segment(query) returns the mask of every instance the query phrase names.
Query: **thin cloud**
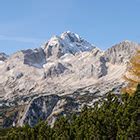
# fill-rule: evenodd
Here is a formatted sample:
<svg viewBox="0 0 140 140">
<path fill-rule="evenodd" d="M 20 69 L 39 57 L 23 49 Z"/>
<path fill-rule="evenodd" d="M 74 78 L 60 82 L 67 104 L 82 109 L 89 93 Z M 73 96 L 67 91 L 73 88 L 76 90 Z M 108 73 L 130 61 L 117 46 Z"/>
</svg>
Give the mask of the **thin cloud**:
<svg viewBox="0 0 140 140">
<path fill-rule="evenodd" d="M 33 43 L 31 44 L 39 43 L 43 40 L 41 39 L 32 38 L 20 37 L 14 37 L 10 36 L 0 35 L 0 40 L 5 41 L 13 41 L 25 43 Z"/>
</svg>

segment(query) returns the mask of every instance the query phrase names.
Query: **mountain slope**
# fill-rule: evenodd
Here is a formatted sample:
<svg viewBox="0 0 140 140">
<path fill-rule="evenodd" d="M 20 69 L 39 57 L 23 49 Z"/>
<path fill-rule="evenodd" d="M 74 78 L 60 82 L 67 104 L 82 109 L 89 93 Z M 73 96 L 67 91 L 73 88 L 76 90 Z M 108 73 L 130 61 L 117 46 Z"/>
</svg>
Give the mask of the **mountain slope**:
<svg viewBox="0 0 140 140">
<path fill-rule="evenodd" d="M 136 49 L 140 47 L 139 44 L 128 41 L 124 41 L 112 47 L 105 51 L 99 49 L 93 45 L 89 43 L 78 35 L 68 31 L 63 33 L 59 36 L 55 36 L 50 39 L 45 45 L 38 49 L 30 50 L 23 50 L 16 53 L 3 60 L 3 63 L 0 64 L 0 108 L 2 113 L 1 120 L 4 127 L 9 127 L 14 123 L 17 125 L 22 125 L 26 122 L 32 126 L 36 124 L 39 118 L 48 120 L 52 124 L 59 115 L 67 115 L 72 112 L 79 112 L 84 105 L 93 106 L 93 103 L 102 98 L 105 98 L 105 95 L 110 91 L 114 91 L 114 93 L 119 93 L 121 87 L 125 84 L 123 78 L 122 78 L 127 69 L 127 65 L 130 59 L 136 51 Z M 9 119 L 11 120 L 9 123 Z"/>
</svg>

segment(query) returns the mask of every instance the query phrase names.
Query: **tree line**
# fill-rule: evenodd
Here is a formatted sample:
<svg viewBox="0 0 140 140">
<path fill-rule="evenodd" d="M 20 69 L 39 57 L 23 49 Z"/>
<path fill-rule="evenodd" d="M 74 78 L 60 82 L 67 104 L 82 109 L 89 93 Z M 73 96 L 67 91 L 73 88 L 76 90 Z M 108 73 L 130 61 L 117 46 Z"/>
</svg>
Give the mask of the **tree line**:
<svg viewBox="0 0 140 140">
<path fill-rule="evenodd" d="M 98 140 L 119 139 L 117 140 L 124 139 L 140 139 L 140 84 L 139 86 L 138 84 L 136 92 L 132 95 L 134 96 L 130 96 L 127 94 L 122 94 L 121 98 L 114 94 L 110 93 L 108 95 L 106 100 L 105 100 L 101 103 L 95 103 L 95 106 L 92 108 L 88 108 L 85 106 L 79 115 L 74 114 L 69 117 L 65 117 L 63 116 L 58 119 L 57 120 L 52 128 L 48 125 L 46 121 L 40 121 L 35 127 L 31 128 L 30 126 L 26 125 L 22 127 L 18 127 L 5 129 L 1 129 L 0 131 L 1 137 L 4 136 L 3 138 L 10 140 Z"/>
</svg>

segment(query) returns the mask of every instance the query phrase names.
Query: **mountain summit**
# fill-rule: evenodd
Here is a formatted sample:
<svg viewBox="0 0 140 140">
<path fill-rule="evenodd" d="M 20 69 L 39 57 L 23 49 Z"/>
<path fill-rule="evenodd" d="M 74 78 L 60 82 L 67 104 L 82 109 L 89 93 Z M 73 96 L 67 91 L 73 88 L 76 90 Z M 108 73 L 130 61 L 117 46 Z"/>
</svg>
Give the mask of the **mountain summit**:
<svg viewBox="0 0 140 140">
<path fill-rule="evenodd" d="M 33 49 L 23 50 L 17 52 L 10 56 L 4 54 L 0 54 L 0 74 L 0 110 L 3 114 L 1 118 L 2 122 L 2 126 L 7 127 L 11 126 L 13 123 L 19 126 L 27 123 L 32 126 L 36 124 L 39 119 L 47 119 L 50 124 L 53 124 L 59 115 L 68 115 L 69 113 L 76 112 L 80 111 L 85 104 L 89 106 L 93 106 L 94 102 L 106 97 L 105 96 L 110 90 L 117 94 L 125 83 L 124 84 L 123 76 L 127 69 L 127 64 L 132 56 L 136 51 L 136 49 L 140 47 L 139 44 L 128 41 L 124 41 L 120 43 L 113 46 L 105 51 L 100 50 L 95 46 L 91 44 L 78 35 L 69 31 L 63 33 L 59 36 L 54 36 L 42 47 L 37 49 Z M 10 122 L 7 120 L 10 118 Z"/>
<path fill-rule="evenodd" d="M 44 49 L 46 53 L 46 56 L 47 58 L 52 57 L 59 58 L 63 55 L 68 53 L 71 54 L 75 55 L 77 53 L 86 51 L 90 51 L 94 48 L 96 47 L 92 45 L 83 39 L 78 35 L 69 31 L 63 33 L 59 36 L 55 36 L 50 39 L 45 45 Z"/>
</svg>

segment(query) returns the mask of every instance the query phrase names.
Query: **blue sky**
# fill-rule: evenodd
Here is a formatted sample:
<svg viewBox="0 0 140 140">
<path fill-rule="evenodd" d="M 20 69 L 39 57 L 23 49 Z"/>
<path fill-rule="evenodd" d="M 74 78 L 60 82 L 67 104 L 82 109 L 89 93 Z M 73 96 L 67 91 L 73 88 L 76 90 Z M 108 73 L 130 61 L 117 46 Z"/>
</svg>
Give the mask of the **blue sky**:
<svg viewBox="0 0 140 140">
<path fill-rule="evenodd" d="M 98 47 L 105 50 L 110 47 L 114 44 L 119 42 L 123 40 L 129 40 L 137 42 L 140 42 L 140 32 L 139 28 L 140 24 L 140 0 L 1 0 L 0 3 L 0 52 L 5 52 L 9 54 L 21 49 L 34 48 L 39 47 L 43 43 L 48 40 L 51 36 L 56 34 L 58 35 L 65 31 L 69 30 L 78 34 L 90 42 L 94 44 Z"/>
</svg>

